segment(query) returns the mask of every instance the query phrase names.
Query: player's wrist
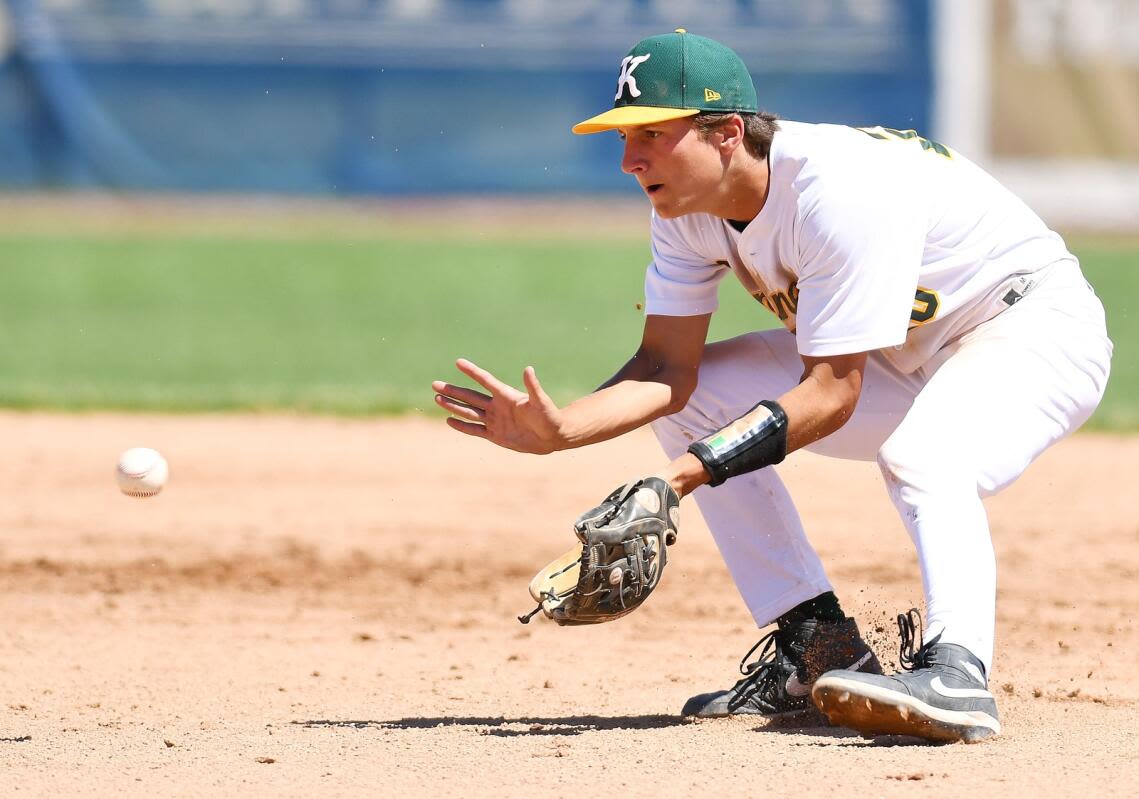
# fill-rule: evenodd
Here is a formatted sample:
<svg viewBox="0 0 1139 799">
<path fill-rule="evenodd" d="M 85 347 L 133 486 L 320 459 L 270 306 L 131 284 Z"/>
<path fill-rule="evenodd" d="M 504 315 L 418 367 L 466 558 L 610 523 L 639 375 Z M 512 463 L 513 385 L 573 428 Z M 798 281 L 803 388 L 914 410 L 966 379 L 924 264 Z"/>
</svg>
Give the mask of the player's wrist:
<svg viewBox="0 0 1139 799">
<path fill-rule="evenodd" d="M 671 486 L 678 496 L 682 498 L 710 480 L 710 475 L 704 466 L 696 456 L 688 452 L 686 452 L 673 461 L 658 475 Z"/>
<path fill-rule="evenodd" d="M 578 448 L 594 443 L 599 440 L 603 440 L 609 436 L 597 438 L 598 426 L 594 418 L 592 425 L 590 415 L 582 412 L 571 404 L 559 410 L 556 415 L 551 418 L 550 431 L 546 439 L 553 451 L 560 451 Z"/>
</svg>

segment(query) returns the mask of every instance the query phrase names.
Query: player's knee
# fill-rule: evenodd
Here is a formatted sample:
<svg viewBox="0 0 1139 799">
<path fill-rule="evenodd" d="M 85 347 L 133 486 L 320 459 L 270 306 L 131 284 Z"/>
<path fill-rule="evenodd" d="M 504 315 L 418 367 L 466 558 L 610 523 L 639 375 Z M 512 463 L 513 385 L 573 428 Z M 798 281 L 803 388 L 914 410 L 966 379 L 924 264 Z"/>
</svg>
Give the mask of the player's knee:
<svg viewBox="0 0 1139 799">
<path fill-rule="evenodd" d="M 888 440 L 877 452 L 876 459 L 877 463 L 882 474 L 888 485 L 898 482 L 900 469 L 899 466 L 900 462 L 899 457 L 900 453 L 896 456 L 895 449 Z"/>
<path fill-rule="evenodd" d="M 888 487 L 911 486 L 925 490 L 936 490 L 940 487 L 954 486 L 966 490 L 976 490 L 976 468 L 970 457 L 952 442 L 932 440 L 928 437 L 894 434 L 879 449 L 876 460 Z"/>
<path fill-rule="evenodd" d="M 939 463 L 923 440 L 894 434 L 882 445 L 877 454 L 877 463 L 888 484 L 892 483 L 913 484 L 922 482 L 922 476 L 939 470 L 945 464 Z"/>
</svg>

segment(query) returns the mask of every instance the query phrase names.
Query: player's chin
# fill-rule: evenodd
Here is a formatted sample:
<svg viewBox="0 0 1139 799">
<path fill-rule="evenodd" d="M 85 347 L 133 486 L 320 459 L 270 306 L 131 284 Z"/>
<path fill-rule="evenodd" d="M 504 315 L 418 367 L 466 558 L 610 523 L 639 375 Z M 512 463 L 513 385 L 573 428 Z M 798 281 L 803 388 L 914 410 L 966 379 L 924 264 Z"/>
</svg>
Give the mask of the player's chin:
<svg viewBox="0 0 1139 799">
<path fill-rule="evenodd" d="M 687 212 L 680 205 L 663 197 L 656 195 L 649 195 L 649 198 L 655 212 L 658 217 L 667 219 L 679 217 Z"/>
</svg>

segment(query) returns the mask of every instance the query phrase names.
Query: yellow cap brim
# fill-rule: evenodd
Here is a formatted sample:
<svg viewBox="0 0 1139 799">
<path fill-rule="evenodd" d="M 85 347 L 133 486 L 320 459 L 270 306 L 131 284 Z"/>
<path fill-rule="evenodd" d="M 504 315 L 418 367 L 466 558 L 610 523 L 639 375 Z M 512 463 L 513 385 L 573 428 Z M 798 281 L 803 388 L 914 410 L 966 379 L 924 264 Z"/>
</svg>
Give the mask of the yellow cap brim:
<svg viewBox="0 0 1139 799">
<path fill-rule="evenodd" d="M 573 126 L 572 132 L 579 135 L 596 133 L 623 127 L 632 127 L 672 120 L 696 115 L 702 112 L 698 109 L 688 109 L 661 107 L 628 105 L 614 108 Z"/>
</svg>

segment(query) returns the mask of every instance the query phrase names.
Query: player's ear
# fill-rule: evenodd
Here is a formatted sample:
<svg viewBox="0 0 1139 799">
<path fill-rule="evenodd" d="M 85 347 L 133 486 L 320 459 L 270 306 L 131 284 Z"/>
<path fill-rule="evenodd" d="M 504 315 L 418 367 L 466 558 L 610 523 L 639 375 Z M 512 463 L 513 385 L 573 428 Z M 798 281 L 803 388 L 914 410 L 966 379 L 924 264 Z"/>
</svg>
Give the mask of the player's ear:
<svg viewBox="0 0 1139 799">
<path fill-rule="evenodd" d="M 744 144 L 744 134 L 746 130 L 744 127 L 744 117 L 737 114 L 732 114 L 726 125 L 724 125 L 724 140 L 731 142 L 731 147 L 738 147 Z"/>
<path fill-rule="evenodd" d="M 733 114 L 720 125 L 717 130 L 721 137 L 720 142 L 721 152 L 726 155 L 743 144 L 745 131 L 744 123 L 739 114 Z"/>
</svg>

